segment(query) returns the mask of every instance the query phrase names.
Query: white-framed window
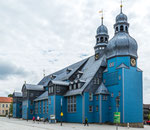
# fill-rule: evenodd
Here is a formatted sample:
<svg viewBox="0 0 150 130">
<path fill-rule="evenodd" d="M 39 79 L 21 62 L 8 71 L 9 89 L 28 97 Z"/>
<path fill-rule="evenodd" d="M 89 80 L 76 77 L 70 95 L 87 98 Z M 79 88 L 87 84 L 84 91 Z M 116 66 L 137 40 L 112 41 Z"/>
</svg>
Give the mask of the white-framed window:
<svg viewBox="0 0 150 130">
<path fill-rule="evenodd" d="M 98 112 L 98 104 L 96 107 L 96 112 Z"/>
<path fill-rule="evenodd" d="M 72 84 L 69 85 L 69 90 L 72 90 Z"/>
<path fill-rule="evenodd" d="M 60 91 L 60 86 L 57 86 L 57 90 L 56 90 L 58 94 Z"/>
<path fill-rule="evenodd" d="M 53 86 L 50 86 L 49 89 L 49 93 L 53 93 L 54 89 L 53 91 Z"/>
<path fill-rule="evenodd" d="M 103 100 L 107 100 L 107 95 L 103 95 Z"/>
<path fill-rule="evenodd" d="M 71 96 L 67 98 L 67 102 L 68 112 L 72 113 L 75 112 L 76 112 L 76 96 Z"/>
<path fill-rule="evenodd" d="M 78 83 L 78 88 L 81 88 L 81 83 Z"/>
<path fill-rule="evenodd" d="M 93 84 L 97 84 L 97 78 L 94 78 L 93 80 Z"/>
<path fill-rule="evenodd" d="M 93 99 L 93 94 L 91 93 L 89 93 L 89 101 L 92 101 Z"/>
<path fill-rule="evenodd" d="M 73 84 L 74 88 L 75 90 L 76 88 L 76 83 Z"/>
<path fill-rule="evenodd" d="M 89 112 L 93 112 L 93 106 L 90 105 L 89 108 Z"/>
</svg>

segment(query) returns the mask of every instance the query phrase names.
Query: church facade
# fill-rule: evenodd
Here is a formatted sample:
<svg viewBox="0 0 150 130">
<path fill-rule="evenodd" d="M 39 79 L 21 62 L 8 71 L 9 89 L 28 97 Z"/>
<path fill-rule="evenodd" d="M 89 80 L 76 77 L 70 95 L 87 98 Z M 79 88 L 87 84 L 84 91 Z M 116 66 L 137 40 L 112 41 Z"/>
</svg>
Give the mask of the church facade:
<svg viewBox="0 0 150 130">
<path fill-rule="evenodd" d="M 103 23 L 103 18 L 100 26 L 98 27 L 96 35 L 96 45 L 94 46 L 95 54 L 83 60 L 69 66 L 56 72 L 46 76 L 36 85 L 30 84 L 25 83 L 22 88 L 22 119 L 32 119 L 33 116 L 42 118 L 46 118 L 51 119 L 51 117 L 55 118 L 57 121 L 61 121 L 60 113 L 63 112 L 62 120 L 65 122 L 74 122 L 83 123 L 86 117 L 89 123 L 106 123 L 108 122 L 113 123 L 114 119 L 114 112 L 119 112 L 121 113 L 120 117 L 121 123 L 143 123 L 143 94 L 142 71 L 138 68 L 137 63 L 138 58 L 137 51 L 138 47 L 137 43 L 134 38 L 129 35 L 129 24 L 126 15 L 122 11 L 122 6 L 119 14 L 116 18 L 116 23 L 114 24 L 114 28 L 115 32 L 113 38 L 109 40 L 108 29 Z"/>
</svg>

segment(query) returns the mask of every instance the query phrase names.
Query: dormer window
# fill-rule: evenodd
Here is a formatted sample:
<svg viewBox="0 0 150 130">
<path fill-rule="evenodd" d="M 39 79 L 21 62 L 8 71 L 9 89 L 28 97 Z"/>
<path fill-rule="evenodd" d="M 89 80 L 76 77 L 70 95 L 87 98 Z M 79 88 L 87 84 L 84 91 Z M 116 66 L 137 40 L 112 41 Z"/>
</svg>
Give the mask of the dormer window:
<svg viewBox="0 0 150 130">
<path fill-rule="evenodd" d="M 56 77 L 56 75 L 50 75 L 51 80 L 55 79 Z"/>
<path fill-rule="evenodd" d="M 72 70 L 73 69 L 67 68 L 66 72 L 67 72 L 68 75 Z"/>
<path fill-rule="evenodd" d="M 122 24 L 120 27 L 120 30 L 121 32 L 124 31 L 124 28 Z"/>
</svg>

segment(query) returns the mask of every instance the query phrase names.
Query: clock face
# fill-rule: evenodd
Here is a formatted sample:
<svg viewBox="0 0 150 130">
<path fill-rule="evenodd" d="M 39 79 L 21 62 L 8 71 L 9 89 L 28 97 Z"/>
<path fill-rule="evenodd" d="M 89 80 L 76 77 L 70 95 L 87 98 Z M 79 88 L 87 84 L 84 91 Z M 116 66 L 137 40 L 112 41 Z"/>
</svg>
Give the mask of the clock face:
<svg viewBox="0 0 150 130">
<path fill-rule="evenodd" d="M 99 54 L 95 54 L 95 60 L 98 60 L 99 58 Z"/>
<path fill-rule="evenodd" d="M 136 66 L 136 60 L 133 58 L 131 58 L 131 62 L 130 60 L 131 64 L 131 66 Z"/>
</svg>

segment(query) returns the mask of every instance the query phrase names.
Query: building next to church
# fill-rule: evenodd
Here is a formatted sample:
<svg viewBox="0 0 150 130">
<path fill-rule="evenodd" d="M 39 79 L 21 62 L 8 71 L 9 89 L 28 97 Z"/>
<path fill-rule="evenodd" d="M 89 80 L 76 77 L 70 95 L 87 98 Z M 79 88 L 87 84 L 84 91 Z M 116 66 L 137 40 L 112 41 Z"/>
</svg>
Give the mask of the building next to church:
<svg viewBox="0 0 150 130">
<path fill-rule="evenodd" d="M 129 25 L 127 17 L 123 12 L 121 5 L 120 13 L 116 16 L 116 20 L 114 26 L 114 34 L 113 38 L 109 40 L 108 30 L 103 21 L 103 17 L 101 25 L 97 28 L 96 37 L 96 45 L 94 46 L 95 54 L 85 59 L 44 77 L 37 85 L 29 84 L 25 83 L 22 88 L 22 119 L 32 119 L 33 116 L 42 118 L 46 118 L 50 119 L 50 116 L 53 115 L 57 121 L 61 121 L 61 99 L 62 101 L 62 109 L 63 115 L 62 120 L 65 122 L 76 122 L 83 123 L 86 117 L 89 123 L 104 123 L 108 122 L 113 123 L 113 116 L 116 111 L 121 112 L 121 123 L 126 123 L 141 124 L 142 127 L 143 119 L 143 94 L 142 71 L 138 67 L 137 63 L 138 59 L 137 51 L 138 47 L 136 40 L 129 35 Z M 116 96 L 120 100 L 118 108 L 116 106 Z"/>
<path fill-rule="evenodd" d="M 10 109 L 9 111 L 11 103 L 13 102 L 13 98 L 11 97 L 0 97 L 0 116 L 4 116 L 9 115 Z"/>
</svg>

